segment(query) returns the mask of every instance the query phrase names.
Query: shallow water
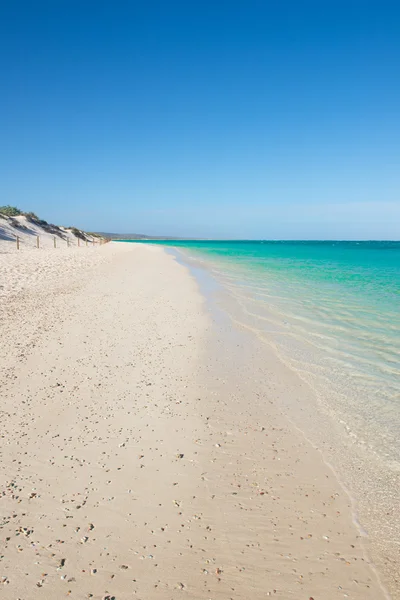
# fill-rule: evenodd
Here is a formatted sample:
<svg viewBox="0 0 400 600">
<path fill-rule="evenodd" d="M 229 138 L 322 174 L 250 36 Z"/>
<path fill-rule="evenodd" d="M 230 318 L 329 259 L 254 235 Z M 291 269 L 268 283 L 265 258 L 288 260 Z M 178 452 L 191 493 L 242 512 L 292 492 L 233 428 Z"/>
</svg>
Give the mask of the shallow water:
<svg viewBox="0 0 400 600">
<path fill-rule="evenodd" d="M 309 405 L 299 404 L 294 395 L 284 407 L 287 414 L 314 445 L 319 447 L 355 500 L 355 519 L 360 518 L 360 527 L 386 549 L 390 545 L 392 555 L 400 541 L 396 514 L 399 503 L 400 439 L 400 242 L 290 242 L 162 241 L 157 243 L 180 250 L 185 257 L 206 268 L 220 284 L 225 293 L 224 307 L 234 322 L 249 330 L 262 342 L 269 345 L 280 358 L 311 390 Z"/>
<path fill-rule="evenodd" d="M 354 517 L 362 533 L 369 534 L 371 554 L 377 562 L 383 561 L 385 571 L 398 570 L 397 555 L 400 533 L 397 515 L 399 503 L 400 441 L 400 242 L 289 242 L 161 241 L 156 243 L 177 248 L 192 263 L 203 266 L 217 280 L 224 291 L 223 308 L 234 322 L 250 331 L 263 343 L 268 344 L 284 363 L 310 388 L 309 403 L 299 403 L 295 392 L 280 400 L 286 413 L 314 445 L 320 448 L 325 458 L 332 466 L 354 501 Z"/>
<path fill-rule="evenodd" d="M 400 333 L 400 242 L 278 242 L 173 241 L 169 242 L 155 242 L 182 248 L 193 258 L 210 267 L 215 275 L 230 292 L 242 309 L 239 319 L 250 324 L 275 343 L 280 354 L 316 391 L 327 409 L 360 443 L 365 444 L 390 468 L 398 469 L 400 458 Z"/>
</svg>

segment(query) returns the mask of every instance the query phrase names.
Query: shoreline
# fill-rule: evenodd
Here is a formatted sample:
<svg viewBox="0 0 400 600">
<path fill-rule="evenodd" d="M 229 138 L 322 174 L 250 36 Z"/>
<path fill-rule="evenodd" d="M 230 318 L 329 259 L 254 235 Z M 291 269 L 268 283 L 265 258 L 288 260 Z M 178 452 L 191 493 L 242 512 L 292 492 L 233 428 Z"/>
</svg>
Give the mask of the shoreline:
<svg viewBox="0 0 400 600">
<path fill-rule="evenodd" d="M 232 329 L 222 315 L 211 315 L 192 275 L 163 249 L 118 243 L 106 246 L 78 259 L 64 253 L 33 272 L 20 267 L 17 282 L 9 282 L 2 297 L 4 320 L 1 379 L 6 436 L 2 440 L 2 479 L 7 482 L 2 508 L 5 543 L 0 573 L 5 579 L 3 591 L 6 600 L 64 597 L 167 598 L 244 598 L 323 598 L 327 600 L 346 597 L 362 600 L 386 597 L 363 553 L 362 541 L 351 521 L 350 502 L 319 455 L 279 412 L 272 364 L 263 372 L 240 332 Z M 10 280 L 17 275 L 10 268 L 7 275 Z"/>
<path fill-rule="evenodd" d="M 336 423 L 333 417 L 321 403 L 320 395 L 309 379 L 303 378 L 302 374 L 282 352 L 272 336 L 258 328 L 258 323 L 247 318 L 245 307 L 238 303 L 233 290 L 228 288 L 219 271 L 202 258 L 201 262 L 189 256 L 185 248 L 177 248 L 174 253 L 197 276 L 210 281 L 204 286 L 203 293 L 208 299 L 209 311 L 223 313 L 232 327 L 244 333 L 244 344 L 253 350 L 252 371 L 265 372 L 264 363 L 274 360 L 275 368 L 271 376 L 280 395 L 277 408 L 282 414 L 305 438 L 332 472 L 351 503 L 353 522 L 363 539 L 366 553 L 379 574 L 380 580 L 388 586 L 394 599 L 400 597 L 400 574 L 397 556 L 398 527 L 396 523 L 396 508 L 398 501 L 398 492 L 396 497 L 396 483 L 397 472 L 394 468 L 383 470 L 378 457 L 368 456 L 364 447 L 354 447 L 351 435 L 346 437 L 346 431 L 342 431 L 343 423 Z M 284 381 L 292 382 L 296 389 L 292 393 Z M 368 460 L 368 473 L 364 469 Z"/>
</svg>

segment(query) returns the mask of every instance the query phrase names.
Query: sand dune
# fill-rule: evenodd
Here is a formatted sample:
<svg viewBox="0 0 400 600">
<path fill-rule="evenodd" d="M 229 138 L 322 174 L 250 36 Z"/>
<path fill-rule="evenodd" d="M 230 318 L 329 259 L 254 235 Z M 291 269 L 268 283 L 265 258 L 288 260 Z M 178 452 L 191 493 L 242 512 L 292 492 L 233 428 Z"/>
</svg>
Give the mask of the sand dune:
<svg viewBox="0 0 400 600">
<path fill-rule="evenodd" d="M 20 215 L 13 217 L 8 217 L 0 213 L 0 253 L 10 253 L 34 249 L 36 250 L 39 244 L 39 249 L 61 249 L 80 245 L 85 246 L 87 242 L 90 245 L 99 243 L 100 239 L 83 231 L 73 228 L 61 227 L 48 224 L 34 219 L 30 219 L 25 215 Z M 19 238 L 19 247 L 18 249 L 16 241 L 17 237 Z"/>
</svg>

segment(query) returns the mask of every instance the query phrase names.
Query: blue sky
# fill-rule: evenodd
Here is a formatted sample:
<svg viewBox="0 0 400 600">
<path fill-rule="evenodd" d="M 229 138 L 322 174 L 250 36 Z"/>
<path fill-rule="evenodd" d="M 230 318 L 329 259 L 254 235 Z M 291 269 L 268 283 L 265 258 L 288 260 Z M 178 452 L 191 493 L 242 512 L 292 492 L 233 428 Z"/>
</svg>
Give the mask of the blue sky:
<svg viewBox="0 0 400 600">
<path fill-rule="evenodd" d="M 400 239 L 400 6 L 397 2 L 340 1 L 217 1 L 167 2 L 40 0 L 0 3 L 0 204 L 12 204 L 34 211 L 49 221 L 93 230 L 210 237 L 325 239 Z"/>
</svg>

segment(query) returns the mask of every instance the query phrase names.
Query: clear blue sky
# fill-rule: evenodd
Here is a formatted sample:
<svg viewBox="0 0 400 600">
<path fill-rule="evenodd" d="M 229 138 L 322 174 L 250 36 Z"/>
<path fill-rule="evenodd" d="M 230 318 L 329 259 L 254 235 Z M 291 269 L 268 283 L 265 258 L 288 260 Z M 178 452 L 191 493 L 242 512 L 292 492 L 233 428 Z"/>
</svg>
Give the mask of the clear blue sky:
<svg viewBox="0 0 400 600">
<path fill-rule="evenodd" d="M 0 204 L 15 204 L 53 222 L 96 230 L 187 236 L 261 238 L 400 238 L 400 3 L 362 0 L 274 1 L 139 1 L 12 0 L 0 3 Z"/>
</svg>

